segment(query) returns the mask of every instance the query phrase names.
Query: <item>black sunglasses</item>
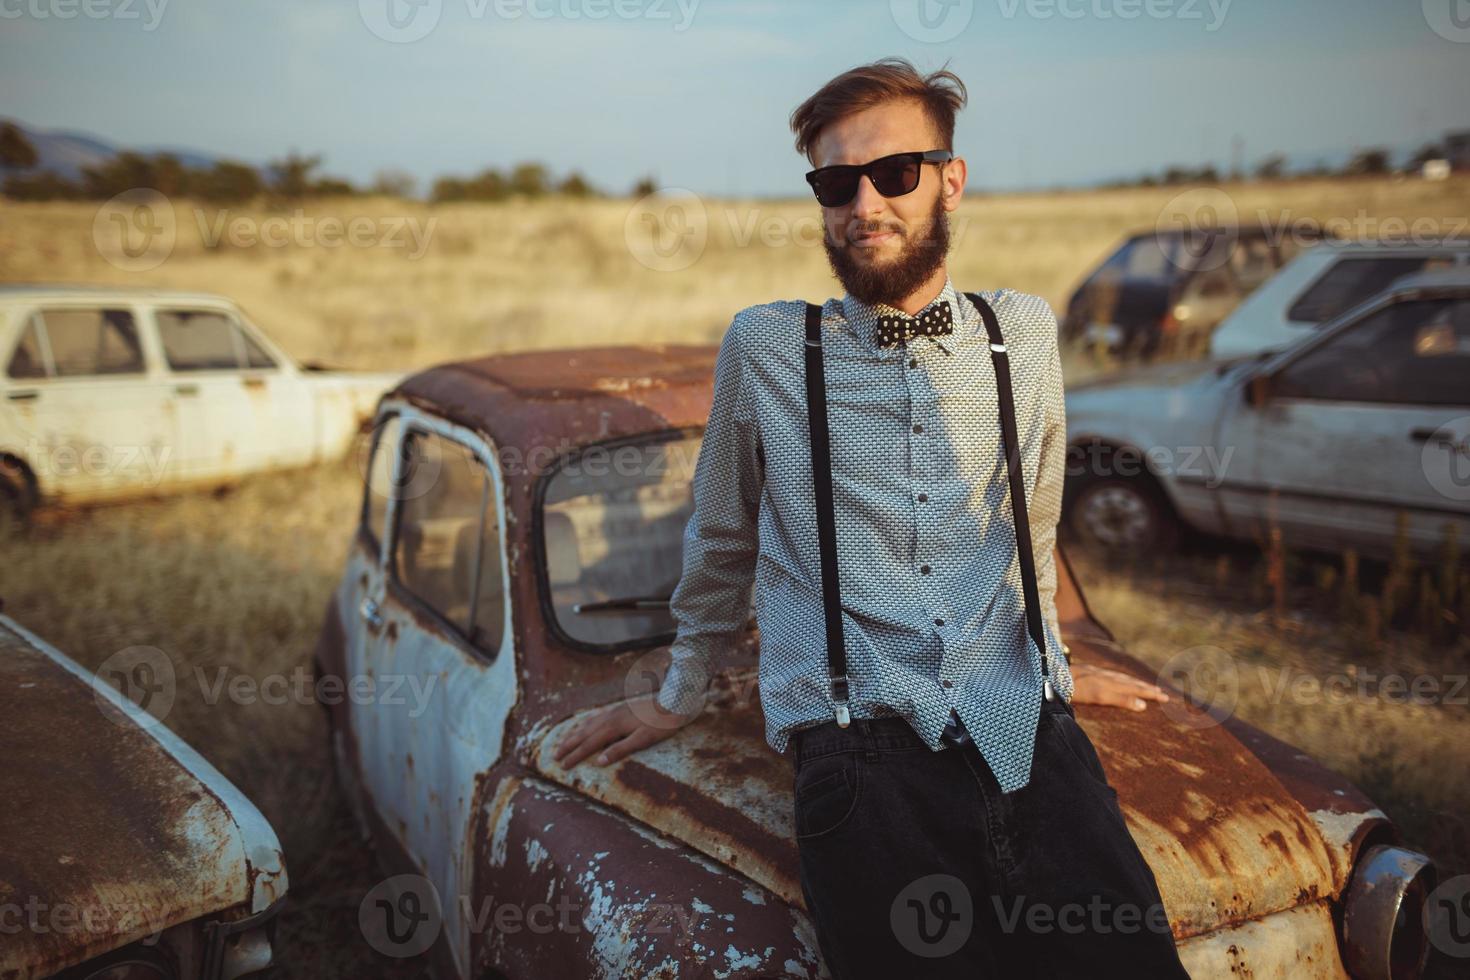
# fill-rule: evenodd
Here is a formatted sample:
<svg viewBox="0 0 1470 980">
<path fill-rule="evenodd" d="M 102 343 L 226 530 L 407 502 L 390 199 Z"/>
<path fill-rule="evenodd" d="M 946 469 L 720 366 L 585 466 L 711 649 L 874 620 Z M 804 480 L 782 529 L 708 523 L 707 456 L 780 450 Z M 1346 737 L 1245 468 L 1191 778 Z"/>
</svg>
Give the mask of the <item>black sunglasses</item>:
<svg viewBox="0 0 1470 980">
<path fill-rule="evenodd" d="M 936 150 L 899 153 L 879 158 L 862 165 L 836 165 L 815 169 L 805 175 L 820 204 L 825 207 L 840 207 L 850 202 L 856 195 L 861 177 L 867 175 L 879 193 L 888 199 L 913 192 L 919 185 L 922 163 L 942 164 L 953 159 L 953 152 L 942 149 Z"/>
</svg>

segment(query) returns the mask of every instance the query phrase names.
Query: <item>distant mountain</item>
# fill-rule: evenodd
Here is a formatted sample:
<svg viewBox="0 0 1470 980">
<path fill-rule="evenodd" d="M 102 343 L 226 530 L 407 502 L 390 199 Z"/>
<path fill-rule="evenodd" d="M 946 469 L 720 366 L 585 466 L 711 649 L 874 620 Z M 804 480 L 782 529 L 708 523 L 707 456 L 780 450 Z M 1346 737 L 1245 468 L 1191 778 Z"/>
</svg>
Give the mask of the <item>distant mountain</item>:
<svg viewBox="0 0 1470 980">
<path fill-rule="evenodd" d="M 87 133 L 58 130 L 47 131 L 30 127 L 19 120 L 0 117 L 0 124 L 11 122 L 22 130 L 37 151 L 38 163 L 30 172 L 49 171 L 70 180 L 80 179 L 83 167 L 99 165 L 118 153 L 127 150 L 144 154 L 171 153 L 189 168 L 211 168 L 218 158 L 195 150 L 170 147 L 122 147 Z"/>
</svg>

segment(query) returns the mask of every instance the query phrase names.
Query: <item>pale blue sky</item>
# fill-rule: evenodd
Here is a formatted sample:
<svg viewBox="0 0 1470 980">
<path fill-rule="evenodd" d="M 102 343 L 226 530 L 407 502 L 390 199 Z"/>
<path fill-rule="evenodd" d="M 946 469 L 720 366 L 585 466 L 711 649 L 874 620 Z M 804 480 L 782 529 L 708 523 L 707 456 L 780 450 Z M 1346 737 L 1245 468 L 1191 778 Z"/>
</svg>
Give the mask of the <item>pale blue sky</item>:
<svg viewBox="0 0 1470 980">
<path fill-rule="evenodd" d="M 184 146 L 259 163 L 292 149 L 325 154 L 326 171 L 365 181 L 380 168 L 402 168 L 424 179 L 539 158 L 559 173 L 580 168 L 598 185 L 622 191 L 641 173 L 703 193 L 806 193 L 786 121 L 792 108 L 829 77 L 852 65 L 897 53 L 928 69 L 949 60 L 973 96 L 957 127 L 957 149 L 969 158 L 973 186 L 1000 188 L 1084 183 L 1179 163 L 1229 165 L 1232 135 L 1243 137 L 1247 163 L 1278 149 L 1306 162 L 1366 145 L 1410 146 L 1470 124 L 1470 23 L 1467 0 L 949 0 L 921 0 L 947 38 L 933 44 L 904 32 L 911 0 L 764 0 L 419 0 L 419 10 L 395 0 L 401 23 L 434 29 L 409 44 L 383 40 L 385 0 L 166 0 L 94 0 L 0 0 L 0 112 L 40 128 L 84 129 L 120 144 Z M 598 8 L 638 15 L 590 20 Z"/>
</svg>

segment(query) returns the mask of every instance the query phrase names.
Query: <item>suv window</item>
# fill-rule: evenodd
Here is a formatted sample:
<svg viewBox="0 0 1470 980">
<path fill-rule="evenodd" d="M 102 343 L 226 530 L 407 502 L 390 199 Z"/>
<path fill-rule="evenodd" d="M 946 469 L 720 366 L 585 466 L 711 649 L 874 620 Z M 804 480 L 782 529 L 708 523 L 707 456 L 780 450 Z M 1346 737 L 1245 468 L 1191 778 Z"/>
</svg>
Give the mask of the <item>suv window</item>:
<svg viewBox="0 0 1470 980">
<path fill-rule="evenodd" d="M 1328 343 L 1308 353 L 1284 369 L 1277 379 L 1276 390 L 1281 396 L 1327 400 L 1446 406 L 1470 405 L 1470 309 L 1470 299 L 1438 299 L 1397 303 L 1369 316 Z"/>
<path fill-rule="evenodd" d="M 492 655 L 499 649 L 504 629 L 504 585 L 501 560 L 501 536 L 494 485 L 484 465 L 467 446 L 438 434 L 411 430 L 403 441 L 403 478 L 395 491 L 400 499 L 391 566 L 397 582 L 473 645 Z"/>
<path fill-rule="evenodd" d="M 170 369 L 180 371 L 235 370 L 245 367 L 267 368 L 276 366 L 273 358 L 251 337 L 242 331 L 230 315 L 216 311 L 158 310 L 156 316 L 161 343 Z"/>
<path fill-rule="evenodd" d="M 1333 265 L 1299 296 L 1288 312 L 1288 320 L 1300 322 L 1320 323 L 1335 317 L 1380 292 L 1400 277 L 1420 271 L 1430 263 L 1431 256 L 1388 256 L 1343 258 Z"/>
<path fill-rule="evenodd" d="M 137 331 L 131 313 L 123 309 L 45 309 L 37 317 L 50 349 L 55 374 L 60 377 L 82 377 L 121 374 L 142 374 L 145 368 Z"/>
<path fill-rule="evenodd" d="M 692 476 L 703 437 L 690 435 L 669 441 L 632 443 L 594 448 L 571 460 L 548 478 L 540 508 L 547 589 L 557 628 L 575 642 L 604 646 L 632 645 L 671 634 L 676 627 L 667 603 L 681 577 L 683 533 L 693 511 Z"/>
</svg>

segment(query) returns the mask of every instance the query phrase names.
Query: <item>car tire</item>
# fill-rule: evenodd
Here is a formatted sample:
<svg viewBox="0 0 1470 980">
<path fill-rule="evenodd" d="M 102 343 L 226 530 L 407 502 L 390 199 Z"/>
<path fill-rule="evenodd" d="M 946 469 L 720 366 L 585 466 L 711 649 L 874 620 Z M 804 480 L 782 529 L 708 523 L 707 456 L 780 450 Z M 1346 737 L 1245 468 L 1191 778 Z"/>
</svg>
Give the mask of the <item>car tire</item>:
<svg viewBox="0 0 1470 980">
<path fill-rule="evenodd" d="M 1142 557 L 1171 548 L 1177 543 L 1179 531 L 1178 521 L 1162 492 L 1152 480 L 1141 476 L 1120 477 L 1109 476 L 1091 479 L 1078 486 L 1068 506 L 1067 529 L 1088 546 L 1115 554 Z"/>
</svg>

